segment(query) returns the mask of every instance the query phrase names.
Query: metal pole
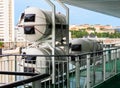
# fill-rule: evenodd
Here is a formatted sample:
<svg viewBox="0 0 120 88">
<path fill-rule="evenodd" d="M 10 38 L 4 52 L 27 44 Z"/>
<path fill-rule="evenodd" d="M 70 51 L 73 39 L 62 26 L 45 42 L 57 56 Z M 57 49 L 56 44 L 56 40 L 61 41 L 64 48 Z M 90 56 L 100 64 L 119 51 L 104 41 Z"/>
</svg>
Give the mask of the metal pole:
<svg viewBox="0 0 120 88">
<path fill-rule="evenodd" d="M 104 57 L 103 55 L 104 58 L 103 59 L 103 81 L 105 81 L 106 77 L 106 65 L 105 67 L 106 63 L 106 51 L 104 56 L 104 54 L 103 52 Z"/>
<path fill-rule="evenodd" d="M 69 9 L 65 4 L 60 1 L 62 0 L 55 0 L 65 9 L 66 13 L 66 24 L 70 25 L 69 24 Z"/>
<path fill-rule="evenodd" d="M 117 49 L 115 49 L 115 60 L 114 64 L 115 74 L 116 76 L 117 70 L 117 62 L 116 64 L 117 58 Z"/>
<path fill-rule="evenodd" d="M 92 57 L 93 61 L 93 84 L 95 84 L 96 78 L 95 70 L 96 70 L 95 62 L 97 61 L 95 61 L 96 57 L 96 52 L 95 41 L 93 43 L 94 48 L 93 46 L 93 52 L 94 50 L 93 55 L 93 59 Z"/>
<path fill-rule="evenodd" d="M 109 49 L 108 52 L 108 61 L 109 61 L 113 60 L 111 58 L 111 53 L 112 53 L 110 49 L 112 47 L 107 48 Z"/>
<path fill-rule="evenodd" d="M 17 66 L 18 68 L 17 63 L 17 56 L 15 54 L 15 72 L 17 72 Z M 15 81 L 17 81 L 17 76 L 15 74 Z"/>
<path fill-rule="evenodd" d="M 67 29 L 66 36 L 66 45 L 67 43 L 66 49 L 66 53 L 69 54 L 69 8 L 63 3 L 59 0 L 55 0 L 65 9 L 66 13 L 66 25 L 68 25 L 66 31 Z M 70 85 L 69 82 L 70 84 L 69 77 L 69 58 L 68 56 L 67 63 L 67 88 L 71 87 L 70 86 Z"/>
<path fill-rule="evenodd" d="M 66 24 L 67 26 L 66 31 L 67 29 L 66 36 L 66 41 L 67 45 L 66 50 L 68 51 L 66 51 L 68 55 L 69 53 L 69 9 L 65 4 L 60 1 L 62 0 L 55 0 L 65 9 L 66 13 Z"/>
<path fill-rule="evenodd" d="M 41 81 L 40 80 L 33 82 L 33 83 L 32 87 L 35 88 L 41 88 Z"/>
<path fill-rule="evenodd" d="M 90 88 L 90 55 L 87 55 L 87 88 Z"/>
<path fill-rule="evenodd" d="M 52 51 L 52 55 L 55 55 L 55 10 L 56 12 L 55 5 L 49 0 L 44 0 L 51 6 L 52 10 L 52 48 L 53 46 Z M 52 84 L 55 84 L 55 57 L 52 57 Z"/>
<path fill-rule="evenodd" d="M 80 63 L 78 55 L 75 59 L 76 63 L 76 88 L 80 88 Z"/>
</svg>

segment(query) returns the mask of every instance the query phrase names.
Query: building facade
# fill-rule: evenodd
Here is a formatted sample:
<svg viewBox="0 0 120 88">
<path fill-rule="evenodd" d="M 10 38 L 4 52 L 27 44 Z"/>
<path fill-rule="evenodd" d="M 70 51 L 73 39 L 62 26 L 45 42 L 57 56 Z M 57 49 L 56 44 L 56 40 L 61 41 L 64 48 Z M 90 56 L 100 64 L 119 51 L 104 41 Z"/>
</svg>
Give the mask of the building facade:
<svg viewBox="0 0 120 88">
<path fill-rule="evenodd" d="M 14 30 L 15 30 L 15 42 L 14 40 L 15 47 L 24 47 L 28 45 L 29 43 L 30 42 L 24 39 L 22 34 L 21 33 L 21 29 L 22 31 L 21 27 L 16 26 Z"/>
<path fill-rule="evenodd" d="M 0 0 L 0 41 L 4 42 L 5 43 L 14 42 L 14 0 Z"/>
<path fill-rule="evenodd" d="M 114 33 L 115 31 L 115 29 L 110 25 L 104 25 L 96 24 L 94 25 L 84 24 L 82 25 L 74 25 L 70 26 L 70 30 L 74 30 L 87 29 L 86 31 L 90 34 L 90 33 L 94 33 L 94 30 L 88 29 L 91 28 L 95 28 L 95 32 L 100 33 L 108 32 L 109 33 Z"/>
</svg>

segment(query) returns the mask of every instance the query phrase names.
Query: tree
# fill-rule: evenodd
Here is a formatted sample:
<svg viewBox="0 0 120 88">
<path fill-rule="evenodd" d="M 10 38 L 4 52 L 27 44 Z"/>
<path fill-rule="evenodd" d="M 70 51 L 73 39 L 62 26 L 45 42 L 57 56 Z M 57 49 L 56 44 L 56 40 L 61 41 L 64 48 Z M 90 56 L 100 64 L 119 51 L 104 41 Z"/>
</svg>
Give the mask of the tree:
<svg viewBox="0 0 120 88">
<path fill-rule="evenodd" d="M 73 38 L 82 38 L 83 36 L 87 36 L 89 34 L 84 30 L 78 29 L 80 30 L 71 30 L 72 39 Z"/>
<path fill-rule="evenodd" d="M 4 44 L 3 42 L 0 42 L 0 48 L 2 48 Z"/>
<path fill-rule="evenodd" d="M 4 44 L 3 42 L 0 42 L 0 55 L 2 55 L 2 48 Z"/>
<path fill-rule="evenodd" d="M 94 33 L 91 34 L 94 35 L 98 37 L 99 38 L 105 37 L 104 38 L 106 37 L 113 38 L 120 38 L 120 32 L 111 33 L 107 32 L 99 33 L 95 32 L 95 28 L 89 28 L 90 30 L 94 30 Z M 82 38 L 84 36 L 88 36 L 89 35 L 87 31 L 86 30 L 88 29 L 81 29 L 77 30 L 71 30 L 72 38 Z"/>
<path fill-rule="evenodd" d="M 96 30 L 94 27 L 93 27 L 89 27 L 86 29 L 94 31 L 95 34 Z"/>
</svg>

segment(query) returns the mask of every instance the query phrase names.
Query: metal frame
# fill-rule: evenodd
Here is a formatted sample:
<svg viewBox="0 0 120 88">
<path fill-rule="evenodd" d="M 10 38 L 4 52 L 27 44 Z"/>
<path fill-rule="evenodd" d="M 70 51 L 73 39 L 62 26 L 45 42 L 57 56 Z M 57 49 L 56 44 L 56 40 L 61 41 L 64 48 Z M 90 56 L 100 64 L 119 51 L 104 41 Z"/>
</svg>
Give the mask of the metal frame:
<svg viewBox="0 0 120 88">
<path fill-rule="evenodd" d="M 63 3 L 59 0 L 56 0 L 64 9 L 66 12 L 66 25 L 68 25 L 66 31 L 67 29 L 66 38 L 66 44 L 65 48 L 68 55 L 69 55 L 69 8 Z M 67 64 L 67 88 L 71 87 L 70 86 L 70 85 L 69 82 L 70 84 L 69 79 L 69 64 Z M 70 62 L 68 61 L 67 61 L 68 63 Z M 68 60 L 69 60 L 69 59 L 68 58 Z"/>
<path fill-rule="evenodd" d="M 51 6 L 52 10 L 52 47 L 54 47 L 50 49 L 52 49 L 52 55 L 55 55 L 55 11 L 56 13 L 55 5 L 49 0 L 44 0 Z M 55 57 L 52 57 L 52 83 L 55 84 Z"/>
<path fill-rule="evenodd" d="M 56 46 L 55 41 L 56 43 L 56 37 L 55 39 L 56 36 L 55 31 L 56 33 L 55 28 L 56 25 L 55 20 L 56 8 L 54 4 L 54 3 L 51 2 L 51 0 L 45 0 L 49 5 L 51 7 L 52 11 L 52 41 L 51 39 L 52 43 L 52 49 L 51 47 L 52 51 L 52 55 L 55 55 L 55 50 Z M 67 52 L 68 55 L 69 53 L 69 8 L 65 5 L 59 0 L 55 0 L 65 9 L 66 13 L 66 25 L 68 25 L 66 31 L 67 29 L 66 33 L 67 31 L 66 36 L 66 45 L 60 45 L 64 47 L 66 52 Z M 55 75 L 56 77 L 55 70 L 55 57 L 52 57 L 52 70 L 53 68 L 52 73 L 52 84 L 55 84 Z M 67 87 L 69 86 L 69 81 L 67 81 L 68 86 Z M 69 70 L 68 67 L 69 69 L 69 64 L 67 67 L 68 70 Z M 69 75 L 67 75 L 68 77 L 69 79 Z M 69 71 L 67 71 L 68 74 Z"/>
</svg>

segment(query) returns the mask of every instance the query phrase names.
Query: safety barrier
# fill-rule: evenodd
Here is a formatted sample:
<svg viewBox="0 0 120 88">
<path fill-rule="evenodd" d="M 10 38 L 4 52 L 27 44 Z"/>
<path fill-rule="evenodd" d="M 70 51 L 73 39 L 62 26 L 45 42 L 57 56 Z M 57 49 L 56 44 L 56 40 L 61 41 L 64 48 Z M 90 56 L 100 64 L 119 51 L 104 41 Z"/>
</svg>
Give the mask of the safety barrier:
<svg viewBox="0 0 120 88">
<path fill-rule="evenodd" d="M 0 60 L 0 86 L 7 85 L 7 84 L 19 82 L 19 81 L 31 78 L 38 74 L 39 75 L 43 74 L 47 74 L 50 76 L 41 81 L 41 79 L 36 79 L 36 81 L 35 82 L 31 81 L 28 83 L 23 83 L 23 85 L 21 86 L 16 87 L 19 88 L 26 88 L 32 86 L 34 86 L 34 88 L 87 88 L 85 87 L 89 88 L 94 87 L 105 81 L 120 72 L 120 68 L 119 70 L 120 64 L 120 48 L 116 47 L 116 48 L 109 49 L 101 51 L 95 52 L 90 52 L 82 54 L 77 55 L 73 54 L 69 55 L 56 55 L 58 56 L 50 55 L 49 56 L 43 55 L 1 55 Z M 52 64 L 55 64 L 55 73 L 54 80 L 55 78 L 55 83 L 52 83 L 52 72 L 53 66 Z M 52 61 L 52 57 L 55 57 L 55 62 L 53 63 Z"/>
</svg>

